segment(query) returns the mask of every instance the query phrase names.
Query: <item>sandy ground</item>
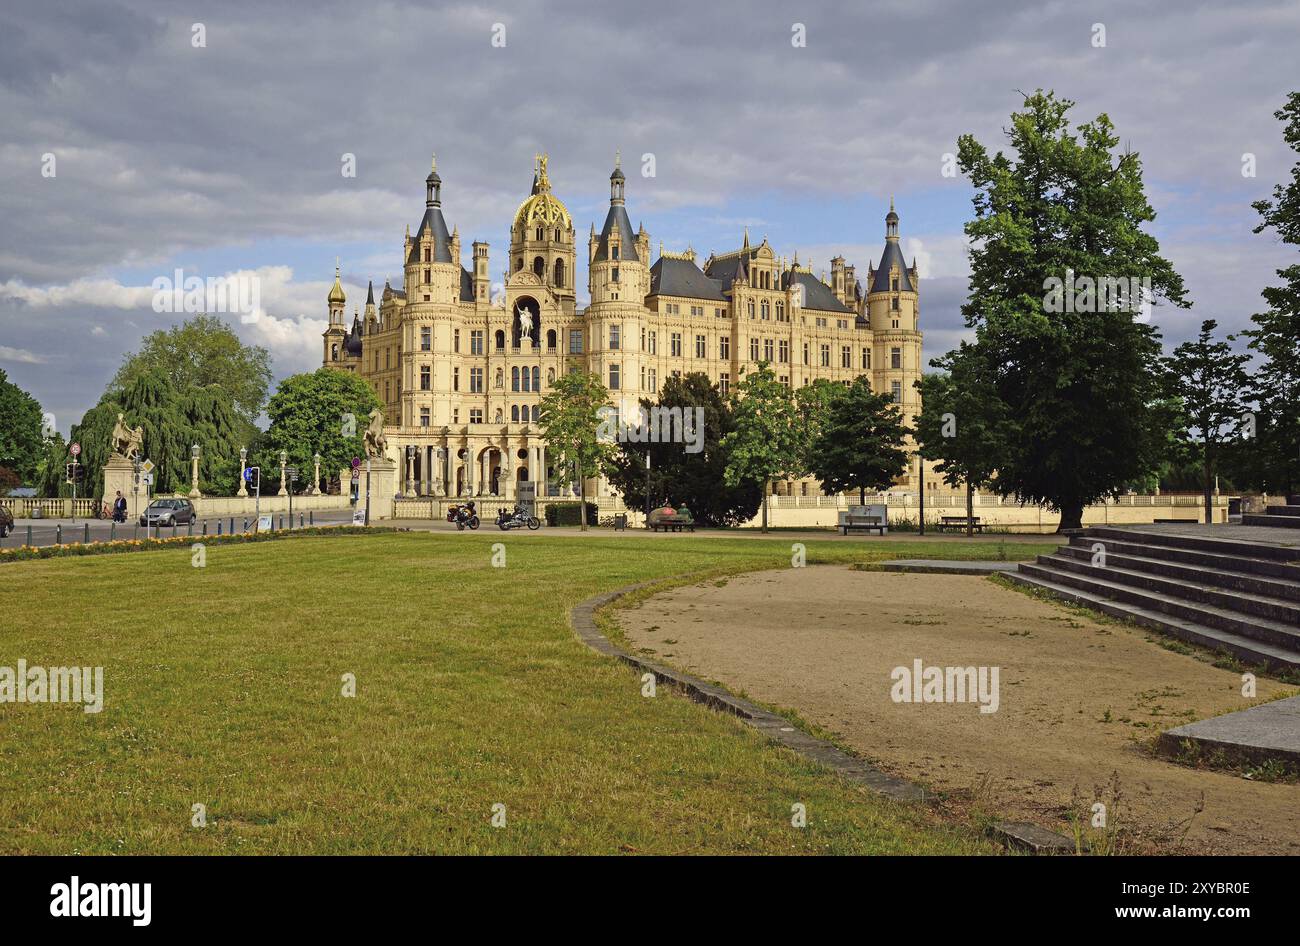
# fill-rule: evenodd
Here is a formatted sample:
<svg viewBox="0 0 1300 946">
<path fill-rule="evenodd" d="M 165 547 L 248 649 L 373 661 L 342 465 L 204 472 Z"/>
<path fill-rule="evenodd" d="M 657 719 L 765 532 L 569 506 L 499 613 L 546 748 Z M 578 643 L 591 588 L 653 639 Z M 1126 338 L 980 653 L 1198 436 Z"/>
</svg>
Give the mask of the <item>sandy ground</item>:
<svg viewBox="0 0 1300 946">
<path fill-rule="evenodd" d="M 666 592 L 616 615 L 633 648 L 760 701 L 796 711 L 886 770 L 943 791 L 954 810 L 978 810 L 1069 832 L 1070 811 L 1089 817 L 1094 799 L 1106 804 L 1110 828 L 1123 827 L 1128 851 L 1300 854 L 1300 785 L 1256 782 L 1231 774 L 1180 766 L 1153 756 L 1148 747 L 1162 729 L 1251 705 L 1241 694 L 1241 676 L 1156 645 L 1139 628 L 1097 623 L 979 577 L 856 571 L 846 567 L 821 566 L 756 573 Z M 978 703 L 894 702 L 894 667 L 911 667 L 918 657 L 926 667 L 999 667 L 998 711 L 982 715 Z M 1278 683 L 1260 679 L 1259 698 L 1291 691 Z"/>
</svg>

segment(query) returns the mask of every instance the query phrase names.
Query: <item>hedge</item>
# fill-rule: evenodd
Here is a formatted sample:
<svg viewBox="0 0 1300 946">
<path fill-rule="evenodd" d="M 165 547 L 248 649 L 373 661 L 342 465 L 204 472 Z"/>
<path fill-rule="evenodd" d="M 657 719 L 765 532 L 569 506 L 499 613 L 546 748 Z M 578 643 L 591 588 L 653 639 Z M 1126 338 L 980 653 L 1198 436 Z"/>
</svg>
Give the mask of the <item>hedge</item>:
<svg viewBox="0 0 1300 946">
<path fill-rule="evenodd" d="M 554 502 L 548 504 L 545 509 L 545 518 L 547 526 L 575 526 L 580 525 L 580 502 Z M 594 526 L 598 525 L 598 509 L 595 503 L 587 502 L 587 523 Z"/>
<path fill-rule="evenodd" d="M 0 563 L 25 560 L 135 552 L 198 545 L 210 546 L 268 541 L 303 536 L 326 536 L 351 535 L 381 532 L 397 532 L 410 530 L 386 527 L 338 526 L 309 528 L 290 531 L 282 530 L 260 533 L 251 532 L 220 535 L 202 535 L 170 537 L 161 539 L 124 539 L 105 542 L 77 543 L 38 547 L 26 546 L 10 549 L 0 549 Z"/>
</svg>

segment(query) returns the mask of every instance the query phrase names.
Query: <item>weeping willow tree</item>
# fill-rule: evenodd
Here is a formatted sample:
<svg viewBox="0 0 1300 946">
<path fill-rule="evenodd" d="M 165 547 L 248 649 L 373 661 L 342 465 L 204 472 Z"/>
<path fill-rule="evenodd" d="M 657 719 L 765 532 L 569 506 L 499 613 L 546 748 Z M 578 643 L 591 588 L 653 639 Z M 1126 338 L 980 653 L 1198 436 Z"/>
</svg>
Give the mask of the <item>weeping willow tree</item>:
<svg viewBox="0 0 1300 946">
<path fill-rule="evenodd" d="M 154 463 L 155 493 L 189 492 L 191 445 L 198 444 L 201 452 L 200 472 L 201 488 L 208 493 L 232 493 L 236 487 L 240 426 L 230 395 L 217 384 L 177 391 L 170 379 L 161 371 L 145 371 L 135 376 L 124 388 L 110 389 L 73 430 L 73 438 L 82 444 L 87 481 L 96 496 L 103 495 L 103 467 L 111 454 L 111 435 L 120 412 L 128 426 L 143 428 L 143 455 Z"/>
</svg>

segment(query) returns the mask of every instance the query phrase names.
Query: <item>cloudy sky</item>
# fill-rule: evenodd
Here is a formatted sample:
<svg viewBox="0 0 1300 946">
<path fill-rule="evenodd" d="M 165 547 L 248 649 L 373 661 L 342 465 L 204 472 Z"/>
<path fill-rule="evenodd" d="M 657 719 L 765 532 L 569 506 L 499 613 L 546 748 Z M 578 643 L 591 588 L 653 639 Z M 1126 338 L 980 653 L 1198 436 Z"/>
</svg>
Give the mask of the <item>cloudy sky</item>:
<svg viewBox="0 0 1300 946">
<path fill-rule="evenodd" d="M 1239 329 L 1261 305 L 1258 293 L 1292 257 L 1270 234 L 1255 235 L 1252 202 L 1285 178 L 1294 159 L 1272 114 L 1299 84 L 1300 2 L 1195 3 L 897 0 L 852 3 L 748 2 L 308 3 L 6 0 L 0 20 L 0 368 L 40 400 L 65 433 L 95 401 L 127 351 L 178 316 L 153 312 L 151 283 L 159 276 L 258 273 L 264 314 L 250 325 L 230 317 L 241 337 L 271 350 L 277 377 L 317 367 L 335 256 L 341 259 L 350 312 L 370 279 L 400 283 L 403 228 L 420 220 L 431 151 L 437 153 L 445 213 L 463 239 L 491 242 L 493 279 L 500 278 L 509 224 L 530 183 L 533 154 L 549 151 L 552 182 L 582 231 L 603 220 L 614 151 L 624 155 L 630 215 L 668 249 L 724 252 L 739 245 L 743 229 L 820 270 L 838 252 L 863 269 L 879 255 L 890 193 L 896 197 L 906 252 L 919 258 L 927 358 L 940 355 L 961 337 L 967 266 L 961 225 L 970 217 L 970 187 L 942 170 L 962 132 L 997 147 L 1020 92 L 1045 87 L 1075 101 L 1078 122 L 1106 111 L 1143 164 L 1161 246 L 1184 277 L 1195 305 L 1190 312 L 1155 309 L 1167 342 L 1183 341 L 1205 317 Z M 1243 176 L 1244 154 L 1254 154 L 1256 177 Z M 345 154 L 355 155 L 356 177 L 342 174 Z M 643 155 L 654 155 L 654 177 L 642 176 Z"/>
</svg>

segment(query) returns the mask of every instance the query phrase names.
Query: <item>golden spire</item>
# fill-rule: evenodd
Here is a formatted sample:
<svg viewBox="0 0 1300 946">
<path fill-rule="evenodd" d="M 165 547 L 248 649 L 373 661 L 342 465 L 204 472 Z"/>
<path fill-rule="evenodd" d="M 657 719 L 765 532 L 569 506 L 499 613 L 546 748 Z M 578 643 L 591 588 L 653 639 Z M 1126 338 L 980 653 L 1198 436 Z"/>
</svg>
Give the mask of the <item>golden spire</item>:
<svg viewBox="0 0 1300 946">
<path fill-rule="evenodd" d="M 328 303 L 342 305 L 346 302 L 346 297 L 340 281 L 340 270 L 338 257 L 336 257 L 336 278 L 328 296 Z"/>
</svg>

